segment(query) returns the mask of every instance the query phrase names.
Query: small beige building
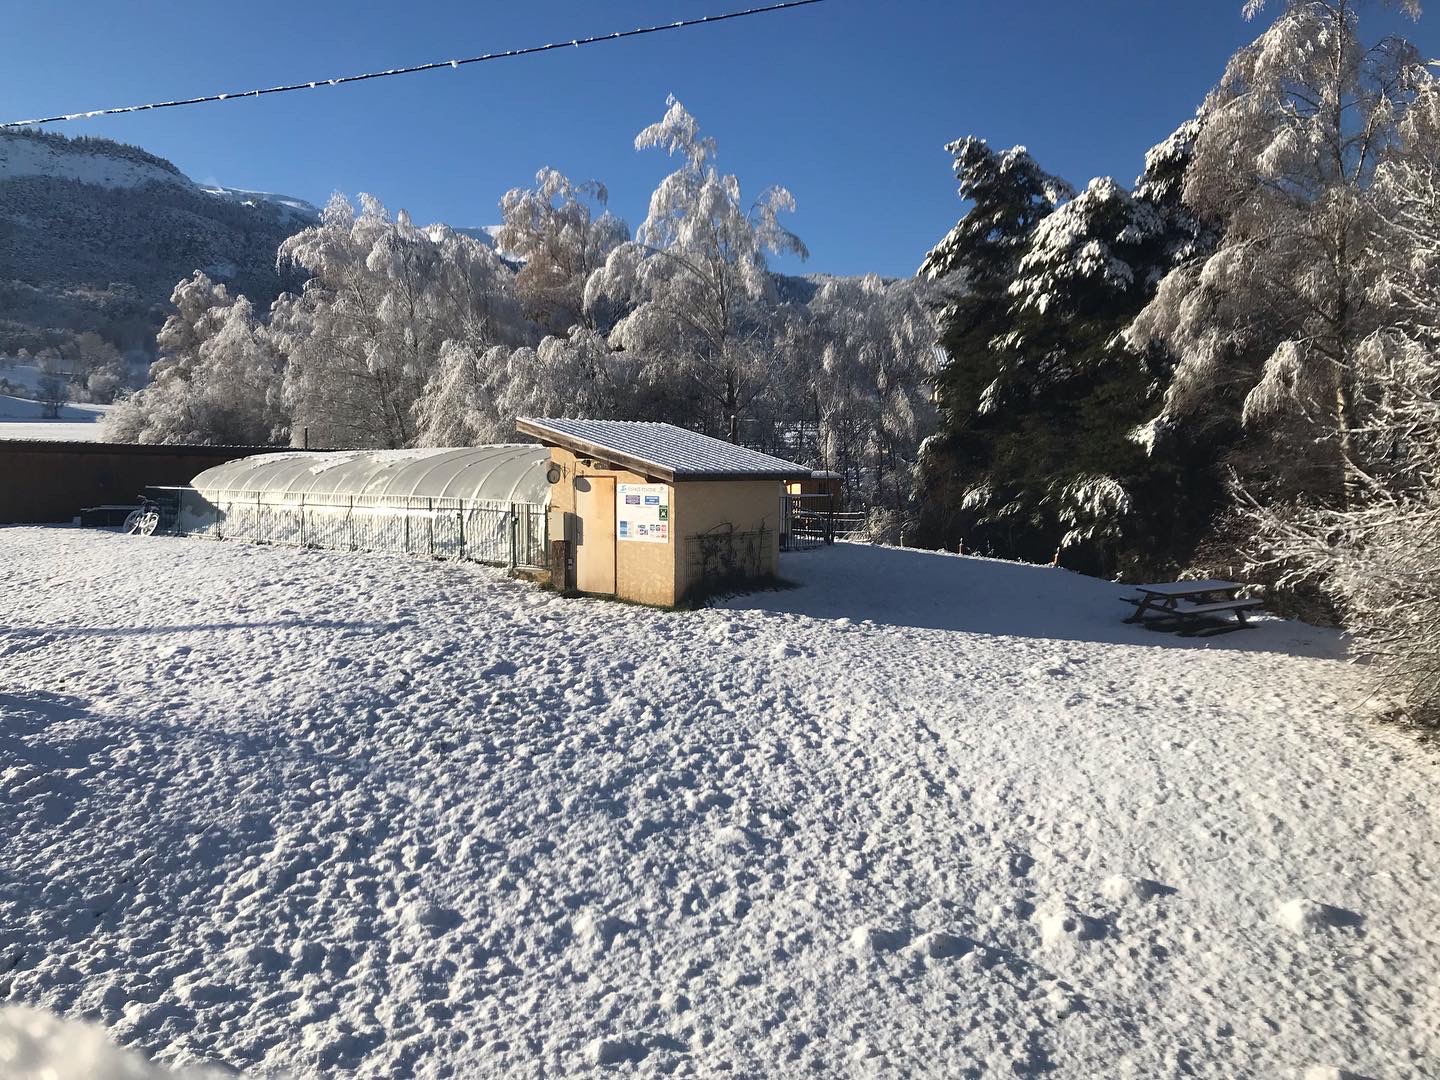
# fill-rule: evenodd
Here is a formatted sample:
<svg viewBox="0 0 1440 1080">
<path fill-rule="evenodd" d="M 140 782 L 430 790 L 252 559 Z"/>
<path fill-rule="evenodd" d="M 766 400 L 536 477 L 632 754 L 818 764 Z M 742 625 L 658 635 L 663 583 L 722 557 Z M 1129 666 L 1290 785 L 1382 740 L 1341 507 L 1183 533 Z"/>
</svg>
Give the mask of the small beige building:
<svg viewBox="0 0 1440 1080">
<path fill-rule="evenodd" d="M 810 468 L 665 423 L 520 417 L 517 430 L 549 447 L 549 536 L 567 540 L 573 553 L 573 584 L 581 592 L 658 605 L 675 605 L 697 592 L 769 577 L 778 572 L 782 496 L 786 482 L 810 478 Z"/>
</svg>

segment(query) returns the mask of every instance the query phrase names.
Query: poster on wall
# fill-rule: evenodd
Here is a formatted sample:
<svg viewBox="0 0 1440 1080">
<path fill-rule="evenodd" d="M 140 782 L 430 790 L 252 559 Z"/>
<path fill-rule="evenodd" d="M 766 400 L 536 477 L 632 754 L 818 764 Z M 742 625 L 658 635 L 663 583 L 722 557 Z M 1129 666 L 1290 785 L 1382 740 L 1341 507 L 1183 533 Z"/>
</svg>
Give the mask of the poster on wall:
<svg viewBox="0 0 1440 1080">
<path fill-rule="evenodd" d="M 670 535 L 670 521 L 669 486 L 662 484 L 616 484 L 617 540 L 659 543 L 668 543 Z"/>
</svg>

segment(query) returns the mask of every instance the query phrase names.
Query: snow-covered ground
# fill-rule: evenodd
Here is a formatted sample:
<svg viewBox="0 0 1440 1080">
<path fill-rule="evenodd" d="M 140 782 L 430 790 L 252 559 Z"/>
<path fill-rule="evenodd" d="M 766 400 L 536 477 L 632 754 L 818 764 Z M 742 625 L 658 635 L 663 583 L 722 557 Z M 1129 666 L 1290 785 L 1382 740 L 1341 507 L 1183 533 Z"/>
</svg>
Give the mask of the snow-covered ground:
<svg viewBox="0 0 1440 1080">
<path fill-rule="evenodd" d="M 0 439 L 83 441 L 95 441 L 99 439 L 99 421 L 112 406 L 86 404 L 68 404 L 61 407 L 59 419 L 48 419 L 43 416 L 44 406 L 35 400 L 0 394 Z"/>
<path fill-rule="evenodd" d="M 1120 587 L 1046 568 L 850 545 L 784 557 L 782 571 L 802 585 L 691 614 L 556 597 L 481 567 L 53 528 L 5 528 L 0 535 L 0 1000 L 98 1020 L 116 1041 L 173 1062 L 217 1061 L 248 1070 L 374 1076 L 574 1075 L 598 1064 L 647 1075 L 1296 1076 L 1324 1067 L 1384 1078 L 1433 1074 L 1439 1054 L 1440 772 L 1405 736 L 1368 722 L 1334 634 L 1280 621 L 1216 639 L 1184 641 L 1121 624 Z"/>
</svg>

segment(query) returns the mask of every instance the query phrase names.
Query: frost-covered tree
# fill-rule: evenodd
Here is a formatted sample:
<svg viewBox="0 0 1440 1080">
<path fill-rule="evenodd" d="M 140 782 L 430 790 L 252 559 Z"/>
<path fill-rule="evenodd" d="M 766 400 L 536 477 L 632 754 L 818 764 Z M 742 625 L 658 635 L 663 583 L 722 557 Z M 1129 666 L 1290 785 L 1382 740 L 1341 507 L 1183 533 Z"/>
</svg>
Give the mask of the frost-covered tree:
<svg viewBox="0 0 1440 1080">
<path fill-rule="evenodd" d="M 577 327 L 566 337 L 547 336 L 535 349 L 517 349 L 509 356 L 498 404 L 508 423 L 521 414 L 566 417 L 606 417 L 651 418 L 655 409 L 638 374 L 638 361 L 629 353 L 613 351 L 604 338 L 594 330 Z"/>
<path fill-rule="evenodd" d="M 497 398 L 502 384 L 511 348 L 501 345 L 484 346 L 457 340 L 447 340 L 441 344 L 434 368 L 422 395 L 415 406 L 417 424 L 415 441 L 418 446 L 455 447 L 512 441 L 513 428 L 506 425 Z"/>
<path fill-rule="evenodd" d="M 156 339 L 159 355 L 152 368 L 150 385 L 117 403 L 101 424 L 105 439 L 124 442 L 262 445 L 285 441 L 289 428 L 282 392 L 284 357 L 244 296 L 232 297 L 225 286 L 198 272 L 177 284 L 171 299 L 176 311 L 168 317 Z"/>
<path fill-rule="evenodd" d="M 1288 0 L 1276 20 L 1257 40 L 1237 53 L 1199 112 L 1202 124 L 1183 191 L 1186 203 L 1220 223 L 1224 237 L 1210 257 L 1181 264 L 1166 279 L 1130 331 L 1133 342 L 1162 342 L 1180 361 L 1151 435 L 1175 425 L 1230 427 L 1237 418 L 1268 444 L 1256 457 L 1250 477 L 1268 490 L 1295 491 L 1326 484 L 1338 499 L 1355 488 L 1350 435 L 1356 424 L 1355 350 L 1387 317 L 1372 287 L 1383 252 L 1372 241 L 1379 223 L 1373 185 L 1377 168 L 1395 147 L 1398 129 L 1422 71 L 1415 47 L 1394 36 L 1367 48 L 1359 38 L 1356 0 Z M 1266 6 L 1261 0 L 1250 0 L 1245 13 L 1253 17 Z M 1398 6 L 1416 15 L 1419 6 L 1408 0 Z M 1318 462 L 1310 449 L 1318 440 L 1324 448 Z"/>
<path fill-rule="evenodd" d="M 1417 722 L 1440 726 L 1440 85 L 1428 76 L 1420 81 L 1416 100 L 1398 125 L 1399 145 L 1378 167 L 1374 185 L 1378 223 L 1371 242 L 1386 255 L 1370 288 L 1392 313 L 1387 325 L 1373 332 L 1354 351 L 1350 369 L 1355 389 L 1355 427 L 1350 431 L 1354 494 L 1344 507 L 1309 496 L 1278 506 L 1250 501 L 1251 516 L 1260 530 L 1252 549 L 1256 562 L 1283 585 L 1316 587 L 1331 600 L 1351 633 L 1358 653 L 1373 661 L 1392 696 Z"/>
<path fill-rule="evenodd" d="M 663 180 L 652 195 L 647 216 L 634 241 L 618 245 L 586 284 L 586 306 L 591 312 L 616 303 L 626 310 L 609 335 L 611 346 L 640 357 L 642 378 L 651 386 L 665 387 L 672 396 L 667 418 L 713 433 L 735 437 L 775 373 L 775 355 L 771 345 L 775 291 L 765 252 L 807 254 L 803 243 L 780 223 L 780 214 L 794 209 L 794 198 L 782 187 L 771 187 L 747 208 L 737 177 L 717 172 L 715 140 L 702 135 L 695 119 L 672 95 L 665 116 L 636 136 L 636 149 L 656 147 L 682 159 L 681 166 Z"/>
<path fill-rule="evenodd" d="M 56 346 L 57 358 L 68 369 L 71 381 L 86 400 L 103 404 L 112 402 L 125 380 L 126 366 L 120 351 L 110 342 L 94 331 L 85 331 L 75 335 L 69 342 Z"/>
<path fill-rule="evenodd" d="M 53 419 L 58 418 L 63 407 L 71 398 L 68 381 L 59 369 L 57 360 L 42 361 L 40 377 L 36 385 L 37 398 L 43 407 L 42 414 L 44 418 Z"/>
<path fill-rule="evenodd" d="M 795 407 L 782 423 L 795 423 L 812 415 L 818 435 L 814 465 L 839 473 L 855 507 L 870 512 L 872 532 L 879 539 L 898 540 L 910 520 L 920 442 L 933 429 L 934 413 L 931 384 L 936 368 L 936 325 L 929 303 L 929 290 L 915 281 L 886 282 L 871 274 L 862 278 L 836 278 L 825 281 L 801 313 L 796 313 L 783 340 L 788 382 L 801 393 L 791 394 Z"/>
<path fill-rule="evenodd" d="M 617 245 L 630 239 L 626 222 L 604 209 L 609 196 L 604 185 L 597 180 L 576 184 L 555 169 L 543 168 L 536 175 L 536 187 L 511 189 L 501 198 L 502 226 L 495 239 L 500 249 L 524 262 L 516 276 L 516 288 L 528 317 L 553 334 L 565 334 L 571 326 L 587 322 L 584 300 L 585 282 Z"/>
<path fill-rule="evenodd" d="M 320 223 L 289 238 L 280 248 L 280 262 L 292 264 L 311 274 L 300 296 L 284 295 L 274 304 L 271 325 L 290 360 L 285 388 L 296 429 L 307 429 L 310 445 L 406 447 L 420 437 L 420 403 L 439 370 L 442 356 L 460 357 L 459 345 L 478 354 L 497 344 L 513 344 L 527 332 L 514 293 L 513 274 L 490 248 L 445 226 L 416 227 L 402 210 L 394 219 L 374 197 L 362 195 L 359 213 L 345 198 L 336 195 L 326 207 Z"/>
<path fill-rule="evenodd" d="M 419 407 L 420 426 L 418 444 L 440 446 L 472 445 L 513 440 L 515 417 L 527 415 L 640 419 L 649 417 L 632 355 L 612 350 L 602 336 L 590 329 L 576 326 L 567 337 L 547 336 L 536 346 L 476 348 L 461 342 L 446 342 L 439 363 Z"/>
</svg>

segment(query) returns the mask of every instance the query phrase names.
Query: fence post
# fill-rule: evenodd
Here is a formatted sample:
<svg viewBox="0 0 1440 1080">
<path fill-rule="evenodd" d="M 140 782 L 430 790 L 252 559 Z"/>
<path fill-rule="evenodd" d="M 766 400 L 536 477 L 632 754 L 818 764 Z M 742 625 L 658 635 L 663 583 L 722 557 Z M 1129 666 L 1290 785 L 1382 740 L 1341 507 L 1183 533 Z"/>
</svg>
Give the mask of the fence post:
<svg viewBox="0 0 1440 1080">
<path fill-rule="evenodd" d="M 347 517 L 349 528 L 349 543 L 350 551 L 355 551 L 354 495 L 350 499 L 349 511 Z"/>
<path fill-rule="evenodd" d="M 517 558 L 518 520 L 518 511 L 512 507 L 509 513 L 510 523 L 510 568 L 513 569 L 518 565 Z"/>
<path fill-rule="evenodd" d="M 434 556 L 434 499 L 432 497 L 427 499 L 429 516 L 428 521 L 429 545 L 429 555 L 433 560 Z"/>
<path fill-rule="evenodd" d="M 468 554 L 466 545 L 465 530 L 466 509 L 463 503 L 458 511 L 459 521 L 460 553 L 461 560 L 466 559 Z"/>
<path fill-rule="evenodd" d="M 301 549 L 306 546 L 306 523 L 305 500 L 304 493 L 301 492 L 299 514 L 300 512 L 300 523 L 299 528 Z"/>
</svg>

